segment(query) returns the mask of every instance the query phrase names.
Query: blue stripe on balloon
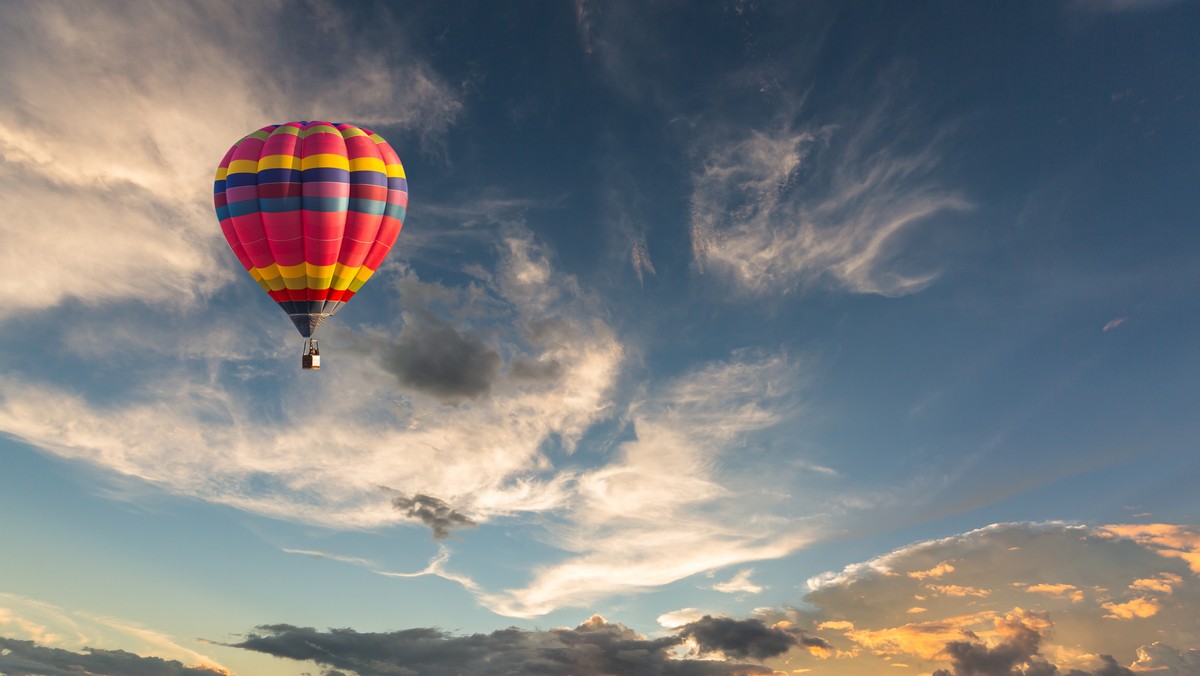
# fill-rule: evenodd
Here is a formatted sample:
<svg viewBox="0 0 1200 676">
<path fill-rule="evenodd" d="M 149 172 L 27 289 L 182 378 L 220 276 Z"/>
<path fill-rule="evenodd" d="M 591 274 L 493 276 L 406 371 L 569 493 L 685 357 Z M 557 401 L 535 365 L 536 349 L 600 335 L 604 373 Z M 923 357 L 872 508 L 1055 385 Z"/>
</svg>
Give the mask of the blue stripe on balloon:
<svg viewBox="0 0 1200 676">
<path fill-rule="evenodd" d="M 226 191 L 226 181 L 223 179 L 214 181 L 214 195 L 220 194 Z"/>
<path fill-rule="evenodd" d="M 388 182 L 387 175 L 381 172 L 369 171 L 356 171 L 350 173 L 350 181 L 352 184 L 359 185 L 367 184 L 381 186 L 387 186 Z"/>
<path fill-rule="evenodd" d="M 259 200 L 254 199 L 230 203 L 228 206 L 228 212 L 231 217 L 238 217 L 258 213 L 262 210 L 259 205 Z"/>
<path fill-rule="evenodd" d="M 374 200 L 362 198 L 350 198 L 348 210 L 360 213 L 374 215 L 381 215 L 385 213 L 386 202 L 378 200 Z"/>
<path fill-rule="evenodd" d="M 297 211 L 302 208 L 302 198 L 298 196 L 294 197 L 274 198 L 261 198 L 257 200 L 259 207 L 259 211 L 266 213 L 283 213 Z"/>
<path fill-rule="evenodd" d="M 221 206 L 216 208 L 216 212 L 218 221 L 224 221 L 230 217 L 230 210 L 228 206 Z"/>
<path fill-rule="evenodd" d="M 232 173 L 227 175 L 226 182 L 226 188 L 250 186 L 257 185 L 259 173 L 242 172 L 244 173 Z"/>
<path fill-rule="evenodd" d="M 387 216 L 393 217 L 402 222 L 406 212 L 406 208 L 402 205 L 388 201 L 384 214 Z"/>
<path fill-rule="evenodd" d="M 396 178 L 389 178 L 387 184 L 389 189 L 400 190 L 408 193 L 408 184 L 406 178 Z"/>
<path fill-rule="evenodd" d="M 342 212 L 346 211 L 349 203 L 349 197 L 326 197 L 304 196 L 302 209 L 317 212 Z"/>
<path fill-rule="evenodd" d="M 296 183 L 301 181 L 301 170 L 282 168 L 259 170 L 255 183 L 259 184 L 272 183 Z"/>
<path fill-rule="evenodd" d="M 331 182 L 350 183 L 350 172 L 344 169 L 327 167 L 322 167 L 305 170 L 302 173 L 301 181 L 305 183 L 312 182 Z"/>
</svg>

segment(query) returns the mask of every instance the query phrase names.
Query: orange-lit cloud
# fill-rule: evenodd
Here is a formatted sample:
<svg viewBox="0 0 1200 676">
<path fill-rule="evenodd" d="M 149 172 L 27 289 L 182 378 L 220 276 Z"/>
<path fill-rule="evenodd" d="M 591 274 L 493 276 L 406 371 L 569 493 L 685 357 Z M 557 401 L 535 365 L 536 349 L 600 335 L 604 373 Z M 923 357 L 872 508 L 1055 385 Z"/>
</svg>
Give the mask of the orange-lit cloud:
<svg viewBox="0 0 1200 676">
<path fill-rule="evenodd" d="M 1076 603 L 1084 601 L 1084 592 L 1074 585 L 1068 584 L 1036 584 L 1025 587 L 1026 591 L 1031 593 L 1040 594 L 1055 598 L 1068 599 Z"/>
<path fill-rule="evenodd" d="M 1162 608 L 1161 602 L 1156 599 L 1148 597 L 1139 597 L 1124 603 L 1107 602 L 1101 605 L 1110 612 L 1104 617 L 1114 619 L 1122 619 L 1126 620 L 1151 617 L 1157 614 Z"/>
<path fill-rule="evenodd" d="M 1197 527 L 1166 524 L 1140 524 L 1138 525 L 1111 525 L 1102 527 L 1099 532 L 1112 536 L 1129 538 L 1156 551 L 1161 556 L 1180 559 L 1186 562 L 1193 573 L 1200 574 L 1200 531 Z"/>
<path fill-rule="evenodd" d="M 936 660 L 948 642 L 972 640 L 974 634 L 968 629 L 995 617 L 995 613 L 989 611 L 947 618 L 938 621 L 905 624 L 901 626 L 876 630 L 854 630 L 846 632 L 846 636 L 856 643 L 878 655 L 916 655 L 928 660 Z"/>
<path fill-rule="evenodd" d="M 923 580 L 933 578 L 940 578 L 950 572 L 954 571 L 955 567 L 948 562 L 942 562 L 930 569 L 922 571 L 915 571 L 907 573 L 908 577 L 914 578 L 919 580 Z"/>
<path fill-rule="evenodd" d="M 942 595 L 961 598 L 969 596 L 980 597 L 985 597 L 992 593 L 988 590 L 969 586 L 953 585 L 928 585 L 928 588 Z"/>
<path fill-rule="evenodd" d="M 1183 582 L 1183 577 L 1172 573 L 1163 573 L 1152 578 L 1138 579 L 1130 584 L 1130 589 L 1141 591 L 1151 591 L 1169 595 L 1173 592 L 1175 588 Z"/>
</svg>

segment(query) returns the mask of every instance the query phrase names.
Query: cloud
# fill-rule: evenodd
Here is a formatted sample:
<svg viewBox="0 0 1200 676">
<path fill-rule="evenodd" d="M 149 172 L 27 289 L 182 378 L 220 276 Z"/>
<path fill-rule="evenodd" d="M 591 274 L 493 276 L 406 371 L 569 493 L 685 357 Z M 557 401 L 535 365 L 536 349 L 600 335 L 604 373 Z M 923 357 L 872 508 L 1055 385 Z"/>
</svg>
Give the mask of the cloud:
<svg viewBox="0 0 1200 676">
<path fill-rule="evenodd" d="M 546 511 L 566 504 L 571 472 L 556 472 L 546 457 L 548 439 L 568 453 L 594 423 L 612 414 L 611 397 L 624 351 L 610 328 L 592 312 L 593 304 L 571 277 L 554 270 L 544 249 L 526 231 L 511 231 L 498 240 L 500 259 L 489 280 L 450 288 L 402 275 L 403 290 L 462 323 L 462 336 L 476 326 L 488 328 L 505 353 L 534 364 L 554 364 L 555 378 L 530 379 L 502 373 L 490 381 L 490 394 L 448 409 L 440 398 L 409 387 L 397 390 L 396 379 L 378 368 L 380 350 L 396 332 L 390 325 L 367 326 L 358 334 L 343 326 L 330 327 L 329 338 L 347 346 L 336 355 L 338 368 L 321 372 L 322 379 L 291 382 L 298 374 L 283 377 L 278 407 L 264 410 L 263 381 L 244 381 L 219 368 L 194 368 L 203 355 L 151 360 L 140 373 L 135 393 L 117 402 L 14 374 L 0 376 L 0 430 L 57 456 L 84 461 L 121 475 L 153 483 L 171 492 L 274 517 L 339 528 L 372 528 L 408 520 L 377 487 L 384 484 L 405 496 L 459 496 L 454 508 L 479 523 L 517 513 Z M 312 445 L 311 430 L 321 429 L 321 444 Z M 93 344 L 80 340 L 81 351 Z"/>
<path fill-rule="evenodd" d="M 1138 659 L 1132 666 L 1137 672 L 1152 672 L 1175 673 L 1188 676 L 1200 674 L 1200 650 L 1194 649 L 1180 650 L 1156 641 L 1150 645 L 1139 647 L 1137 651 Z"/>
<path fill-rule="evenodd" d="M 13 663 L 7 665 L 11 670 L 33 670 L 33 663 L 65 669 L 80 655 L 69 651 L 85 648 L 92 656 L 82 655 L 86 662 L 73 662 L 98 667 L 104 664 L 118 664 L 124 656 L 128 658 L 128 670 L 114 667 L 110 671 L 96 670 L 100 673 L 194 674 L 194 671 L 169 671 L 184 664 L 197 665 L 189 668 L 196 670 L 207 669 L 204 674 L 227 673 L 218 662 L 207 656 L 181 645 L 171 637 L 123 619 L 70 610 L 48 603 L 15 594 L 0 592 L 0 637 L 0 652 L 9 651 L 8 658 L 30 662 L 23 667 Z M 0 656 L 0 673 L 6 673 L 4 658 Z M 165 671 L 149 671 L 161 667 Z"/>
<path fill-rule="evenodd" d="M 0 673 L 18 673 L 41 674 L 49 676 L 68 676 L 83 673 L 110 674 L 121 674 L 125 676 L 213 676 L 230 672 L 213 666 L 186 666 L 176 660 L 167 660 L 157 657 L 144 657 L 121 650 L 109 650 L 86 648 L 80 653 L 61 649 L 38 646 L 33 642 L 0 637 Z"/>
<path fill-rule="evenodd" d="M 77 299 L 88 309 L 125 298 L 166 307 L 200 304 L 226 282 L 244 275 L 227 249 L 213 215 L 209 187 L 216 163 L 233 142 L 265 124 L 311 115 L 386 124 L 430 139 L 444 132 L 462 107 L 458 97 L 418 55 L 407 53 L 404 40 L 380 41 L 386 47 L 369 51 L 338 21 L 284 21 L 295 11 L 277 3 L 178 3 L 169 8 L 114 5 L 77 7 L 69 3 L 5 3 L 0 9 L 0 87 L 6 94 L 0 102 L 0 209 L 6 216 L 0 223 L 0 265 L 26 272 L 0 280 L 0 290 L 8 299 L 0 313 L 36 311 Z M 394 63 L 404 62 L 405 77 L 395 77 Z M 324 5 L 312 4 L 303 11 L 322 12 Z"/>
<path fill-rule="evenodd" d="M 955 190 L 943 187 L 935 175 L 939 163 L 937 133 L 925 139 L 918 151 L 902 151 L 894 125 L 904 124 L 903 113 L 888 108 L 896 93 L 882 89 L 877 108 L 862 116 L 844 115 L 837 125 L 796 125 L 784 123 L 739 133 L 723 127 L 701 151 L 699 165 L 692 177 L 691 230 L 694 257 L 701 268 L 728 277 L 739 290 L 755 294 L 786 292 L 825 280 L 851 292 L 898 296 L 920 291 L 937 277 L 936 268 L 907 272 L 898 261 L 904 251 L 904 237 L 921 223 L 940 216 L 969 209 L 972 204 Z"/>
<path fill-rule="evenodd" d="M 512 628 L 468 636 L 455 636 L 430 628 L 410 629 L 387 633 L 360 633 L 345 628 L 325 632 L 288 625 L 261 626 L 237 647 L 295 660 L 311 660 L 329 667 L 354 671 L 364 676 L 388 674 L 419 674 L 429 676 L 460 674 L 569 673 L 593 674 L 612 673 L 679 675 L 677 676 L 770 673 L 770 669 L 744 664 L 674 658 L 671 650 L 681 642 L 679 635 L 652 639 L 641 637 L 625 627 L 596 616 L 572 629 L 554 629 L 547 631 L 526 631 Z"/>
<path fill-rule="evenodd" d="M 762 660 L 784 654 L 794 647 L 804 646 L 827 651 L 831 647 L 820 638 L 808 637 L 801 632 L 790 630 L 785 626 L 768 627 L 762 621 L 755 619 L 739 620 L 722 617 L 707 616 L 678 628 L 678 634 L 693 639 L 701 652 L 718 652 L 738 658 L 749 658 Z"/>
<path fill-rule="evenodd" d="M 1055 598 L 1064 598 L 1069 599 L 1074 602 L 1081 602 L 1084 598 L 1084 592 L 1074 585 L 1068 584 L 1033 584 L 1025 587 L 1026 591 L 1031 593 L 1047 595 Z"/>
<path fill-rule="evenodd" d="M 1126 620 L 1153 617 L 1162 609 L 1161 601 L 1157 599 L 1148 597 L 1138 597 L 1122 603 L 1110 602 L 1103 603 L 1103 607 L 1110 612 L 1104 616 L 1113 619 L 1122 619 Z"/>
<path fill-rule="evenodd" d="M 486 395 L 499 374 L 503 359 L 499 354 L 476 336 L 462 334 L 452 326 L 427 313 L 406 315 L 408 320 L 397 341 L 382 352 L 381 365 L 384 370 L 394 375 L 402 384 L 413 387 L 446 403 L 453 403 Z"/>
<path fill-rule="evenodd" d="M 978 641 L 954 641 L 945 645 L 944 652 L 952 659 L 954 676 L 969 676 L 975 674 L 1006 674 L 1026 676 L 1050 676 L 1058 671 L 1039 655 L 1039 647 L 1042 637 L 1040 631 L 1049 625 L 1047 620 L 1043 617 L 1026 613 L 1015 613 L 995 620 L 996 632 L 1002 636 L 1001 642 L 990 647 Z M 934 671 L 934 676 L 951 676 L 951 672 L 944 670 Z"/>
<path fill-rule="evenodd" d="M 728 593 L 744 593 L 757 594 L 763 591 L 764 587 L 754 583 L 750 580 L 750 576 L 755 572 L 753 568 L 739 570 L 729 581 L 712 585 L 712 590 Z"/>
<path fill-rule="evenodd" d="M 1195 527 L 1158 524 L 1090 526 L 1053 523 L 998 524 L 952 537 L 912 544 L 871 560 L 811 578 L 801 608 L 756 612 L 765 623 L 785 619 L 831 643 L 847 674 L 877 673 L 891 663 L 903 662 L 924 673 L 943 668 L 945 674 L 1029 674 L 1033 673 L 1084 674 L 1122 674 L 1154 644 L 1191 646 L 1200 628 L 1195 609 L 1200 603 L 1200 579 L 1183 555 L 1192 549 Z"/>
<path fill-rule="evenodd" d="M 1102 332 L 1107 332 L 1111 330 L 1115 329 L 1120 326 L 1127 321 L 1127 317 L 1120 317 L 1109 321 L 1103 326 Z"/>
<path fill-rule="evenodd" d="M 1101 533 L 1112 537 L 1129 538 L 1164 557 L 1179 559 L 1185 561 L 1193 573 L 1200 574 L 1200 527 L 1169 524 L 1132 524 L 1130 525 L 1112 525 L 1101 528 Z"/>
<path fill-rule="evenodd" d="M 614 457 L 602 466 L 577 474 L 563 520 L 552 529 L 552 543 L 573 556 L 536 570 L 529 584 L 483 597 L 484 604 L 498 613 L 521 617 L 535 616 L 563 606 L 584 606 L 604 596 L 642 591 L 704 572 L 753 561 L 781 557 L 803 545 L 812 536 L 779 514 L 778 495 L 762 492 L 764 469 L 743 455 L 730 454 L 782 420 L 795 406 L 796 387 L 802 382 L 799 363 L 782 354 L 738 352 L 729 359 L 700 366 L 649 392 L 626 415 L 634 439 L 619 444 Z"/>
<path fill-rule="evenodd" d="M 392 505 L 408 517 L 420 520 L 431 528 L 434 538 L 440 540 L 449 537 L 451 529 L 462 527 L 477 527 L 476 522 L 453 509 L 444 501 L 438 498 L 420 494 L 410 497 L 401 495 L 392 499 Z"/>
<path fill-rule="evenodd" d="M 603 307 L 572 278 L 555 268 L 552 252 L 525 230 L 510 226 L 495 234 L 496 265 L 457 287 L 425 281 L 403 270 L 395 280 L 406 307 L 452 321 L 459 336 L 482 335 L 508 365 L 491 377 L 488 394 L 448 408 L 438 396 L 404 386 L 378 367 L 381 351 L 398 332 L 394 322 L 351 328 L 333 325 L 327 338 L 342 346 L 319 379 L 297 380 L 308 373 L 271 374 L 287 397 L 264 397 L 262 378 L 244 380 L 204 354 L 151 356 L 129 397 L 115 401 L 101 394 L 69 390 L 16 373 L 0 377 L 0 430 L 56 456 L 75 460 L 182 495 L 276 518 L 341 529 L 379 528 L 423 518 L 432 525 L 454 526 L 454 512 L 479 525 L 538 515 L 532 536 L 564 553 L 552 565 L 531 569 L 528 581 L 503 589 L 480 589 L 466 573 L 424 572 L 454 579 L 495 613 L 528 617 L 618 594 L 648 590 L 705 572 L 783 556 L 808 543 L 813 534 L 791 517 L 802 505 L 780 497 L 788 475 L 765 454 L 747 453 L 775 425 L 794 417 L 805 378 L 801 360 L 783 353 L 744 350 L 688 370 L 670 381 L 618 390 L 625 349 L 604 319 Z M 603 424 L 619 431 L 609 449 L 579 462 L 571 460 L 577 444 Z M 441 498 L 453 512 L 445 512 L 417 495 Z M 396 494 L 413 502 L 396 508 Z M 381 495 L 380 484 L 397 492 Z"/>
</svg>

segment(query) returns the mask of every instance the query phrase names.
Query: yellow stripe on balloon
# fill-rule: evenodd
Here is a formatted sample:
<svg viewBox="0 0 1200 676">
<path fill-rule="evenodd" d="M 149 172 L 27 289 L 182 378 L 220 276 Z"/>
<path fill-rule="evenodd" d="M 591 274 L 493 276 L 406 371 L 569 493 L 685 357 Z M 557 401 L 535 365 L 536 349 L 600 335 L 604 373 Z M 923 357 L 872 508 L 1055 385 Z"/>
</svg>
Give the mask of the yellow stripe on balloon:
<svg viewBox="0 0 1200 676">
<path fill-rule="evenodd" d="M 338 263 L 335 267 L 333 274 L 333 280 L 331 288 L 335 290 L 346 290 L 354 278 L 360 268 L 359 266 L 351 267 Z"/>
<path fill-rule="evenodd" d="M 355 280 L 361 284 L 361 283 L 365 282 L 373 275 L 375 271 L 364 266 L 359 269 L 359 270 L 355 278 Z"/>
<path fill-rule="evenodd" d="M 373 171 L 381 173 L 386 173 L 385 163 L 380 159 L 372 157 L 360 157 L 349 160 L 350 171 Z"/>
<path fill-rule="evenodd" d="M 258 169 L 258 160 L 244 160 L 234 160 L 230 162 L 228 169 L 228 174 L 247 173 L 257 173 Z"/>
<path fill-rule="evenodd" d="M 214 181 L 218 181 L 225 180 L 227 175 L 228 169 L 227 167 L 218 167 L 215 176 Z"/>
<path fill-rule="evenodd" d="M 277 154 L 265 156 L 259 159 L 257 165 L 257 171 L 261 171 L 271 169 L 286 169 L 301 170 L 301 158 L 290 154 Z"/>
<path fill-rule="evenodd" d="M 308 274 L 307 267 L 307 263 L 299 263 L 299 264 L 288 266 L 278 266 L 280 273 L 285 280 L 292 280 L 306 277 Z"/>
<path fill-rule="evenodd" d="M 270 290 L 269 284 L 263 278 L 261 274 L 257 268 L 251 268 L 249 272 L 254 281 L 259 284 L 261 288 L 262 288 L 266 291 Z"/>
<path fill-rule="evenodd" d="M 260 268 L 251 268 L 251 276 L 258 275 L 261 279 L 270 280 L 278 278 L 280 274 L 277 264 L 272 263 L 271 265 Z"/>
<path fill-rule="evenodd" d="M 349 170 L 349 163 L 346 157 L 342 155 L 332 154 L 327 153 L 325 154 L 315 154 L 302 158 L 302 170 L 306 170 L 318 168 L 333 168 Z"/>
<path fill-rule="evenodd" d="M 406 178 L 405 172 L 403 166 L 400 164 L 388 164 L 386 167 L 386 173 L 389 178 Z"/>
<path fill-rule="evenodd" d="M 317 277 L 309 276 L 307 279 L 307 288 L 314 290 L 322 290 L 331 288 L 332 276 L 324 277 Z"/>
</svg>

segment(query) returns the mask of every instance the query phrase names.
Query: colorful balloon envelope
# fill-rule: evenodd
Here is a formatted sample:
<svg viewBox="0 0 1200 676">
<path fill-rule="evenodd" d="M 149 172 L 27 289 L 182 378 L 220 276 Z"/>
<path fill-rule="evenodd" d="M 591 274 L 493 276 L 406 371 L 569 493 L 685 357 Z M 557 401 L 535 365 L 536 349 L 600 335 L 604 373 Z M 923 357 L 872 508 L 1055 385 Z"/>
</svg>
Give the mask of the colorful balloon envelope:
<svg viewBox="0 0 1200 676">
<path fill-rule="evenodd" d="M 244 137 L 228 151 L 217 170 L 214 183 L 214 202 L 218 219 L 229 246 L 250 275 L 285 310 L 303 337 L 310 338 L 324 320 L 336 313 L 375 272 L 392 247 L 402 227 L 408 200 L 406 174 L 397 153 L 380 135 L 350 124 L 309 121 L 267 126 Z"/>
</svg>

